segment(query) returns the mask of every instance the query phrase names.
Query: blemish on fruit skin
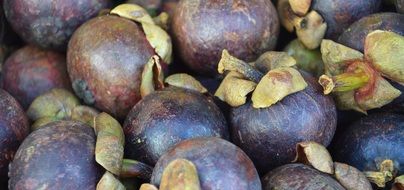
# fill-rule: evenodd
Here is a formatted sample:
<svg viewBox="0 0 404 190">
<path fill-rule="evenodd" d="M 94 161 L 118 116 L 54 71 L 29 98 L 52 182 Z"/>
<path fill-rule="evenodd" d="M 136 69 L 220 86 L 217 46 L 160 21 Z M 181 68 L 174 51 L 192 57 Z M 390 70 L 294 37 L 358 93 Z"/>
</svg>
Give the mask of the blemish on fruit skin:
<svg viewBox="0 0 404 190">
<path fill-rule="evenodd" d="M 95 99 L 87 84 L 87 82 L 83 80 L 75 80 L 72 84 L 74 90 L 76 94 L 80 99 L 84 100 L 85 103 L 89 105 L 91 105 L 95 103 Z"/>
</svg>

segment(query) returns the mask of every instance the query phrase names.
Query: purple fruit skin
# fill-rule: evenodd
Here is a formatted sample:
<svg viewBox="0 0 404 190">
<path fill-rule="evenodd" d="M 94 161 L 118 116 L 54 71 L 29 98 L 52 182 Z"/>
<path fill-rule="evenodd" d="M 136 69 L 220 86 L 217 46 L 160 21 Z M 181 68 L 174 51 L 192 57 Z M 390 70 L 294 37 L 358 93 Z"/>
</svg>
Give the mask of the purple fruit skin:
<svg viewBox="0 0 404 190">
<path fill-rule="evenodd" d="M 14 29 L 26 42 L 34 44 L 43 48 L 65 50 L 69 39 L 75 30 L 82 24 L 89 19 L 97 15 L 101 9 L 108 8 L 112 1 L 110 0 L 4 0 L 4 8 L 7 19 Z"/>
<path fill-rule="evenodd" d="M 197 138 L 183 141 L 171 149 L 162 156 L 157 163 L 152 174 L 151 183 L 158 186 L 160 182 L 163 170 L 173 160 L 180 158 L 186 159 L 192 162 L 196 165 L 201 186 L 201 189 L 208 190 L 261 190 L 261 183 L 257 172 L 252 162 L 244 152 L 236 146 L 225 140 L 219 138 L 212 137 L 208 138 Z"/>
<path fill-rule="evenodd" d="M 49 189 L 62 189 L 91 190 L 95 188 L 102 174 L 102 170 L 95 160 L 95 148 L 96 136 L 92 127 L 80 122 L 70 121 L 57 121 L 49 124 L 31 133 L 24 141 L 19 148 L 12 163 L 10 164 L 9 183 L 9 189 L 14 190 L 31 190 L 44 188 Z"/>
<path fill-rule="evenodd" d="M 260 109 L 253 108 L 251 102 L 236 108 L 232 108 L 230 115 L 230 128 L 233 142 L 246 152 L 255 164 L 260 174 L 264 174 L 274 168 L 291 162 L 295 156 L 295 144 L 304 141 L 315 141 L 326 146 L 330 143 L 335 133 L 337 121 L 336 107 L 332 97 L 323 95 L 322 89 L 314 78 L 305 72 L 301 72 L 309 86 L 305 90 L 288 96 L 279 102 L 273 105 L 268 108 Z"/>
<path fill-rule="evenodd" d="M 29 133 L 30 131 L 28 119 L 19 103 L 9 94 L 5 90 L 0 89 L 0 189 L 6 189 L 7 185 L 7 178 L 8 168 L 9 162 L 13 160 L 14 155 L 18 148 L 18 147 Z"/>
<path fill-rule="evenodd" d="M 43 50 L 32 45 L 28 45 L 16 51 L 8 58 L 3 66 L 2 78 L 3 88 L 17 99 L 26 110 L 35 98 L 54 88 L 62 88 L 70 90 L 71 86 L 68 74 L 67 75 L 66 60 L 64 54 L 47 50 Z"/>
<path fill-rule="evenodd" d="M 184 140 L 199 137 L 217 137 L 229 139 L 229 134 L 227 124 L 224 116 L 211 98 L 207 97 L 201 93 L 174 87 L 170 87 L 163 90 L 150 94 L 137 103 L 128 115 L 123 127 L 126 138 L 126 147 L 125 145 L 126 154 L 129 158 L 144 162 L 150 165 L 154 165 L 162 155 L 174 145 Z"/>
</svg>

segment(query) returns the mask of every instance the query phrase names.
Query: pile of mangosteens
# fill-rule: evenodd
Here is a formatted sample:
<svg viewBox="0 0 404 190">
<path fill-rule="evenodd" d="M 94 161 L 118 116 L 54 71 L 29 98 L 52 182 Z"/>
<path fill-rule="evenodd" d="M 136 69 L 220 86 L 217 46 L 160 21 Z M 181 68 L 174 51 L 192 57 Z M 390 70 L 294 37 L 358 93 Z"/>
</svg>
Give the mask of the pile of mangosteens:
<svg viewBox="0 0 404 190">
<path fill-rule="evenodd" d="M 84 190 L 299 190 L 404 190 L 404 0 L 398 0 L 126 0 L 0 0 L 0 189 L 21 190 L 75 189 Z"/>
</svg>

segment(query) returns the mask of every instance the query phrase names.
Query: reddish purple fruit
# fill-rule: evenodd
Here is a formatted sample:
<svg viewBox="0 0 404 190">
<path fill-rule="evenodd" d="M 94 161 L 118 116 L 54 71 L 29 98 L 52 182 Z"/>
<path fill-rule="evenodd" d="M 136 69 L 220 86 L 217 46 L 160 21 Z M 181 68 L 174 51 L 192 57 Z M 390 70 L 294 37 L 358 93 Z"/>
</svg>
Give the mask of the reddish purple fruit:
<svg viewBox="0 0 404 190">
<path fill-rule="evenodd" d="M 295 147 L 297 143 L 304 141 L 314 141 L 322 144 L 326 146 L 330 143 L 334 135 L 336 129 L 337 119 L 336 108 L 331 96 L 324 96 L 322 89 L 314 78 L 307 73 L 301 72 L 309 86 L 304 90 L 288 96 L 281 101 L 267 108 L 261 109 L 257 109 L 253 107 L 251 101 L 237 108 L 232 108 L 230 116 L 230 126 L 233 142 L 246 152 L 253 161 L 259 172 L 263 174 L 274 168 L 291 162 L 295 157 Z"/>
<path fill-rule="evenodd" d="M 31 133 L 24 141 L 19 148 L 12 163 L 10 164 L 9 181 L 9 189 L 27 190 L 46 189 L 63 189 L 90 190 L 95 189 L 102 173 L 101 169 L 95 160 L 95 147 L 96 139 L 94 131 L 92 127 L 80 122 L 68 121 L 57 121 L 49 124 Z"/>
<path fill-rule="evenodd" d="M 68 40 L 76 29 L 78 27 L 87 20 L 97 15 L 100 10 L 108 7 L 112 0 L 31 0 L 4 0 L 4 8 L 7 19 L 14 29 L 26 42 L 31 43 L 44 48 L 48 48 L 62 50 L 66 48 Z"/>
<path fill-rule="evenodd" d="M 174 87 L 170 87 L 163 90 L 154 92 L 145 97 L 137 104 L 133 108 L 126 119 L 124 126 L 124 130 L 126 138 L 126 147 L 125 145 L 126 154 L 129 158 L 141 161 L 151 165 L 154 165 L 162 155 L 174 145 L 184 140 L 199 137 L 219 137 L 229 139 L 229 134 L 227 124 L 225 118 L 212 99 L 198 92 Z"/>
<path fill-rule="evenodd" d="M 244 152 L 236 146 L 225 140 L 218 138 L 210 137 L 212 138 L 197 138 L 183 141 L 175 146 L 161 157 L 155 166 L 151 180 L 152 184 L 159 186 L 164 168 L 172 161 L 179 158 L 186 159 L 190 161 L 196 166 L 200 182 L 201 189 L 212 190 L 225 190 L 236 189 L 261 190 L 261 183 L 257 172 L 252 162 Z"/>
<path fill-rule="evenodd" d="M 107 15 L 98 17 L 91 20 L 82 25 L 74 34 L 70 40 L 67 55 L 67 64 L 68 70 L 74 91 L 86 104 L 93 105 L 97 108 L 121 119 L 125 118 L 130 109 L 141 99 L 140 90 L 141 75 L 143 67 L 152 56 L 155 55 L 155 51 L 147 40 L 142 28 L 136 23 L 130 20 L 120 17 Z"/>
<path fill-rule="evenodd" d="M 34 46 L 27 46 L 15 52 L 8 58 L 3 66 L 2 77 L 3 88 L 16 98 L 20 103 L 26 109 L 36 97 L 54 88 L 60 88 L 71 89 L 71 86 L 66 67 L 66 60 L 63 54 L 51 51 L 42 50 Z"/>
<path fill-rule="evenodd" d="M 189 1 L 183 0 L 178 3 L 173 15 L 171 27 L 173 40 L 180 57 L 191 69 L 200 74 L 213 76 L 217 74 L 217 67 L 223 49 L 227 49 L 233 55 L 247 61 L 252 61 L 257 59 L 263 52 L 274 49 L 278 38 L 279 30 L 279 24 L 277 12 L 270 0 L 261 0 L 219 1 L 215 0 L 195 1 Z"/>
<path fill-rule="evenodd" d="M 25 114 L 19 103 L 10 95 L 5 91 L 0 89 L 0 153 L 0 189 L 6 189 L 7 185 L 7 178 L 8 168 L 9 162 L 13 160 L 14 155 L 18 148 L 20 144 L 29 133 L 29 126 L 28 119 Z"/>
</svg>

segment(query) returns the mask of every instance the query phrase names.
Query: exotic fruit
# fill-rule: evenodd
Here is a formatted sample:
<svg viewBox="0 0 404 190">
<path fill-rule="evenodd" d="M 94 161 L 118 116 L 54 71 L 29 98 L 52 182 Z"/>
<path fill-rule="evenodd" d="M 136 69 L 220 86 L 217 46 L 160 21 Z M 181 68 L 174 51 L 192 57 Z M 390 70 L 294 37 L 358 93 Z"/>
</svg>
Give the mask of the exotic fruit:
<svg viewBox="0 0 404 190">
<path fill-rule="evenodd" d="M 325 74 L 319 78 L 319 83 L 323 86 L 325 95 L 332 92 L 338 107 L 342 110 L 354 110 L 365 113 L 369 110 L 382 107 L 390 103 L 401 95 L 401 91 L 390 84 L 388 80 L 402 84 L 404 81 L 404 37 L 396 33 L 388 31 L 377 30 L 370 33 L 366 36 L 363 53 L 329 40 L 322 40 L 321 50 L 325 67 Z"/>
<path fill-rule="evenodd" d="M 382 0 L 354 0 L 356 1 L 348 0 L 278 0 L 278 11 L 282 25 L 290 32 L 296 31 L 296 33 L 299 39 L 307 48 L 312 49 L 319 47 L 323 38 L 336 40 L 342 32 L 354 22 L 365 16 L 378 12 L 381 6 Z"/>
<path fill-rule="evenodd" d="M 36 97 L 54 88 L 60 88 L 71 89 L 71 86 L 66 67 L 66 60 L 63 54 L 56 52 L 40 49 L 34 46 L 29 45 L 13 53 L 7 60 L 3 66 L 2 77 L 3 88 L 16 98 L 20 103 L 26 109 Z"/>
<path fill-rule="evenodd" d="M 249 64 L 229 55 L 225 50 L 219 65 L 219 70 L 230 70 L 215 95 L 228 103 L 233 107 L 230 112 L 230 128 L 233 142 L 246 152 L 255 164 L 260 173 L 266 173 L 272 168 L 291 162 L 295 154 L 294 145 L 301 141 L 316 141 L 326 146 L 330 143 L 336 128 L 336 109 L 332 98 L 322 95 L 321 88 L 312 76 L 304 72 L 300 72 L 292 67 L 296 64 L 295 60 L 284 52 L 268 52 L 264 54 L 253 63 Z M 251 100 L 247 100 L 247 95 L 252 92 Z"/>
<path fill-rule="evenodd" d="M 123 4 L 113 9 L 110 15 L 101 16 L 93 19 L 87 22 L 77 29 L 69 43 L 67 55 L 67 65 L 73 88 L 78 97 L 84 100 L 86 104 L 93 105 L 97 108 L 121 119 L 124 118 L 129 111 L 140 99 L 140 82 L 142 69 L 149 59 L 154 55 L 159 55 L 163 67 L 171 61 L 171 42 L 167 33 L 157 25 L 145 10 L 139 6 L 132 4 Z M 120 15 L 120 17 L 112 14 Z"/>
<path fill-rule="evenodd" d="M 338 43 L 362 52 L 364 52 L 364 48 L 366 36 L 370 33 L 376 30 L 384 30 L 394 32 L 400 35 L 404 35 L 404 14 L 392 13 L 387 12 L 385 13 L 379 13 L 370 15 L 359 20 L 354 23 L 342 33 L 338 39 Z"/>
<path fill-rule="evenodd" d="M 264 52 L 275 48 L 279 32 L 279 23 L 277 13 L 271 1 L 267 0 L 258 0 L 252 1 L 248 0 L 234 1 L 218 1 L 214 0 L 198 1 L 193 0 L 189 1 L 183 0 L 177 4 L 172 20 L 171 27 L 174 43 L 181 59 L 193 70 L 200 74 L 213 76 L 217 74 L 217 64 L 220 59 L 221 51 L 226 48 L 233 54 L 248 61 L 253 61 Z"/>
<path fill-rule="evenodd" d="M 336 140 L 333 148 L 335 149 L 334 156 L 337 161 L 342 161 L 358 168 L 359 170 L 364 171 L 369 180 L 374 183 L 379 187 L 385 187 L 388 182 L 393 182 L 396 177 L 404 174 L 404 116 L 398 114 L 384 113 L 370 115 L 356 122 L 347 128 Z"/>
<path fill-rule="evenodd" d="M 215 190 L 226 189 L 261 190 L 261 185 L 259 176 L 252 162 L 242 150 L 229 142 L 219 138 L 212 137 L 210 138 L 197 138 L 183 141 L 172 148 L 161 157 L 154 168 L 151 183 L 157 186 L 162 185 L 164 176 L 162 170 L 168 169 L 172 161 L 178 159 L 185 159 L 191 161 L 195 166 L 199 177 L 201 189 L 210 189 Z"/>
<path fill-rule="evenodd" d="M 145 97 L 138 103 L 134 107 L 129 113 L 124 125 L 124 129 L 126 138 L 126 147 L 125 145 L 126 154 L 129 158 L 141 161 L 153 166 L 163 154 L 170 148 L 181 141 L 192 138 L 199 137 L 219 137 L 228 139 L 229 135 L 226 121 L 223 115 L 212 99 L 196 91 L 175 87 L 170 87 L 150 94 Z"/>
<path fill-rule="evenodd" d="M 77 27 L 89 19 L 97 15 L 101 9 L 109 7 L 111 0 L 94 0 L 90 1 L 86 0 L 71 0 L 67 1 L 61 0 L 4 0 L 4 8 L 6 16 L 13 28 L 26 42 L 34 44 L 43 48 L 65 50 L 69 39 Z"/>
<path fill-rule="evenodd" d="M 7 180 L 8 166 L 10 161 L 12 161 L 14 154 L 17 150 L 20 144 L 29 133 L 29 123 L 24 111 L 16 100 L 4 90 L 0 90 L 0 154 L 0 189 L 6 189 L 7 185 Z"/>
<path fill-rule="evenodd" d="M 95 135 L 92 127 L 80 122 L 66 121 L 59 121 L 51 123 L 44 127 L 33 132 L 27 137 L 19 148 L 12 163 L 10 165 L 9 180 L 9 189 L 13 190 L 15 189 L 22 190 L 39 189 L 43 188 L 48 189 L 95 189 L 97 183 L 101 175 L 101 168 L 96 164 L 95 157 Z"/>
</svg>

